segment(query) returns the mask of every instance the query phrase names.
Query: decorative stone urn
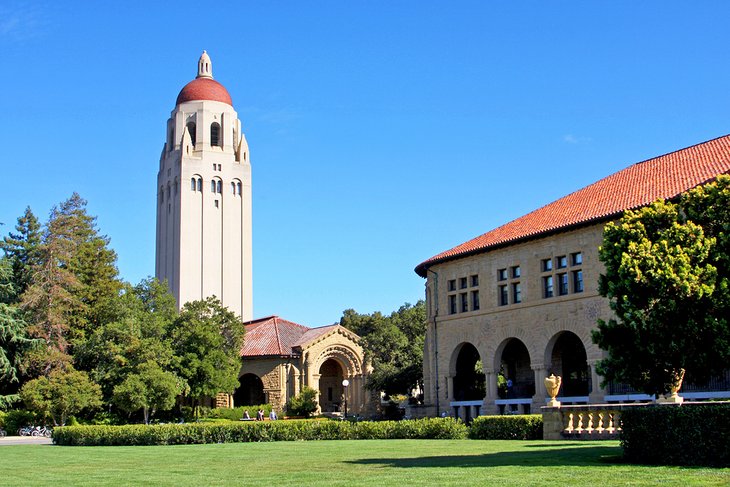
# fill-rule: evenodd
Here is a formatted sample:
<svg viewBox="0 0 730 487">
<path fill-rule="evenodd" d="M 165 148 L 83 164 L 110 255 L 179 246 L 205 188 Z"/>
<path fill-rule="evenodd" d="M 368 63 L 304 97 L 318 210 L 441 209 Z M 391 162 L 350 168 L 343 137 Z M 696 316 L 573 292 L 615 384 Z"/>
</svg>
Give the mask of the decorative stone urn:
<svg viewBox="0 0 730 487">
<path fill-rule="evenodd" d="M 559 391 L 562 381 L 561 377 L 551 374 L 550 376 L 544 379 L 544 384 L 548 395 L 551 399 L 547 404 L 548 407 L 559 407 L 561 403 L 555 399 Z"/>
<path fill-rule="evenodd" d="M 674 379 L 670 386 L 670 391 L 662 396 L 658 397 L 656 401 L 657 404 L 683 404 L 683 398 L 677 394 L 682 385 L 683 380 L 685 373 L 685 369 L 682 368 L 674 374 Z"/>
</svg>

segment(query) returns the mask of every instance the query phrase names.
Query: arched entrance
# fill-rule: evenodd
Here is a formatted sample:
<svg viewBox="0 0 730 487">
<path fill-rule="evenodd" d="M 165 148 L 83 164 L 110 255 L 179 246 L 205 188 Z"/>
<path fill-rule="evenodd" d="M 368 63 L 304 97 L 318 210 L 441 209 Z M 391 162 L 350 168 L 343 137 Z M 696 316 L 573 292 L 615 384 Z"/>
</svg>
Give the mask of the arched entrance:
<svg viewBox="0 0 730 487">
<path fill-rule="evenodd" d="M 485 396 L 486 390 L 485 377 L 481 359 L 478 350 L 471 343 L 464 343 L 461 347 L 456 358 L 455 371 L 453 382 L 453 399 L 456 401 L 465 401 L 482 400 Z"/>
<path fill-rule="evenodd" d="M 590 392 L 590 370 L 587 363 L 587 357 L 585 348 L 579 337 L 575 334 L 571 332 L 565 331 L 558 335 L 551 354 L 551 367 L 549 372 L 562 377 L 562 384 L 559 396 L 564 397 L 588 396 Z"/>
<path fill-rule="evenodd" d="M 342 382 L 344 378 L 343 368 L 337 360 L 330 358 L 322 363 L 319 370 L 320 377 L 319 382 L 319 401 L 322 412 L 336 412 L 341 410 L 342 406 L 343 390 Z"/>
<path fill-rule="evenodd" d="M 263 383 L 261 379 L 254 374 L 249 373 L 239 377 L 239 386 L 234 393 L 234 406 L 247 406 L 265 404 L 266 402 Z"/>
<path fill-rule="evenodd" d="M 504 347 L 501 355 L 499 372 L 505 380 L 498 384 L 498 391 L 500 396 L 504 396 L 508 399 L 517 398 L 531 398 L 535 393 L 535 384 L 534 373 L 531 368 L 529 352 L 523 342 L 516 338 L 512 338 L 507 341 Z"/>
</svg>

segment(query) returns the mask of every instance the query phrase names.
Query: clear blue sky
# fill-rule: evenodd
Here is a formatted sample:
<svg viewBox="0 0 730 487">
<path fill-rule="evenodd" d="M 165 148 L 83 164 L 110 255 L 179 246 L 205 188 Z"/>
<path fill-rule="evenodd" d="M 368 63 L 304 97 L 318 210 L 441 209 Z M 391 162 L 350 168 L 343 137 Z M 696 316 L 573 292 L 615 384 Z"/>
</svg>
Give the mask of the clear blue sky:
<svg viewBox="0 0 730 487">
<path fill-rule="evenodd" d="M 633 163 L 728 133 L 730 86 L 730 2 L 448 2 L 444 1 L 192 2 L 76 2 L 4 0 L 0 5 L 1 72 L 0 163 L 3 184 L 0 199 L 0 229 L 5 235 L 28 204 L 45 221 L 50 208 L 76 191 L 89 201 L 89 209 L 118 254 L 121 277 L 134 283 L 154 273 L 155 179 L 167 121 L 181 87 L 196 76 L 196 62 L 203 48 L 211 55 L 215 78 L 228 88 L 250 144 L 253 172 L 254 316 L 276 314 L 313 327 L 336 322 L 344 309 L 388 312 L 422 297 L 424 281 L 412 271 L 419 262 Z"/>
</svg>

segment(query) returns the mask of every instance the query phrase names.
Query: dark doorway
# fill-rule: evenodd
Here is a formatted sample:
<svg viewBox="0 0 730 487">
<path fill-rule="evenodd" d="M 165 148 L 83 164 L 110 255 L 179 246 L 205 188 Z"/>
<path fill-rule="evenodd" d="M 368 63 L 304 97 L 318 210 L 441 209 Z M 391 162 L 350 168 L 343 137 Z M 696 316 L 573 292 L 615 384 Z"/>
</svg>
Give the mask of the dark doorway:
<svg viewBox="0 0 730 487">
<path fill-rule="evenodd" d="M 234 393 L 234 406 L 247 406 L 264 404 L 266 403 L 262 379 L 253 374 L 245 374 L 239 378 L 240 385 Z"/>
<path fill-rule="evenodd" d="M 472 344 L 466 343 L 462 345 L 457 357 L 456 364 L 456 374 L 453 381 L 454 395 L 454 400 L 459 401 L 482 400 L 485 396 L 486 391 L 485 376 L 483 370 L 482 364 L 478 350 Z"/>
</svg>

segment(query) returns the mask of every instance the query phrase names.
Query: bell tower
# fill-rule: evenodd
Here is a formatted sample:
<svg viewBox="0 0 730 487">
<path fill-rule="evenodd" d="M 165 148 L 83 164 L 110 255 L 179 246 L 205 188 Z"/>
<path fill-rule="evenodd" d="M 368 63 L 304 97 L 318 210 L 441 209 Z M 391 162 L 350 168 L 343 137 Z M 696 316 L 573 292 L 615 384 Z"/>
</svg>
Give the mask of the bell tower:
<svg viewBox="0 0 730 487">
<path fill-rule="evenodd" d="M 213 79 L 211 59 L 204 50 L 198 62 L 197 76 L 182 88 L 167 123 L 166 140 L 161 153 L 157 184 L 156 278 L 166 281 L 180 308 L 186 302 L 214 296 L 245 321 L 252 320 L 252 252 L 251 171 L 248 146 L 230 96 L 225 87 Z"/>
</svg>

